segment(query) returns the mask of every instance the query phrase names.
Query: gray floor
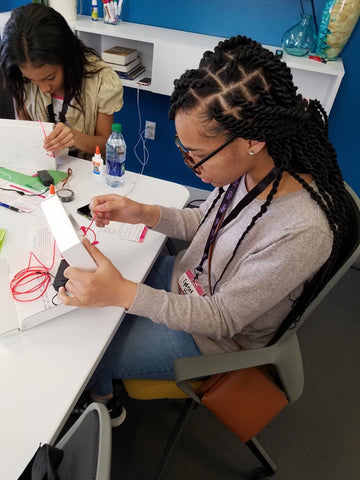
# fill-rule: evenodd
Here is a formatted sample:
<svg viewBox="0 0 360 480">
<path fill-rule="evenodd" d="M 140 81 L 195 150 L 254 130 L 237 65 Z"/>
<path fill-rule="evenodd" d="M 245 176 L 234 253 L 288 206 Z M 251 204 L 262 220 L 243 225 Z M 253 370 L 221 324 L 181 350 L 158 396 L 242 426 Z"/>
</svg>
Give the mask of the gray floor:
<svg viewBox="0 0 360 480">
<path fill-rule="evenodd" d="M 360 272 L 352 268 L 332 291 L 299 332 L 305 370 L 305 389 L 301 398 L 294 404 L 286 408 L 258 437 L 279 468 L 275 478 L 279 480 L 321 480 L 360 479 L 359 455 L 360 451 L 360 376 L 358 372 L 360 363 Z M 252 470 L 259 465 L 246 447 L 207 410 L 200 407 L 191 413 L 164 475 L 164 480 L 178 480 L 186 478 L 200 480 L 231 480 L 250 479 Z M 137 401 L 125 399 L 128 417 L 124 425 L 113 431 L 112 480 L 150 479 L 181 405 L 181 401 Z"/>
</svg>

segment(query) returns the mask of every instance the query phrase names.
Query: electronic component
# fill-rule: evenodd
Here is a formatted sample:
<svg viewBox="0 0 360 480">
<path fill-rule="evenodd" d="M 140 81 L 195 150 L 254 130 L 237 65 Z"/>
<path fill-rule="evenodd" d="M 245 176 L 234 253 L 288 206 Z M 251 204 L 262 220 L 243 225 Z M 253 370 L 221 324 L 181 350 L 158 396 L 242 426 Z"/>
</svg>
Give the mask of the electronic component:
<svg viewBox="0 0 360 480">
<path fill-rule="evenodd" d="M 90 220 L 92 220 L 92 217 L 90 209 L 90 204 L 88 204 L 84 206 L 77 209 L 77 213 L 78 213 L 83 216 Z"/>
<path fill-rule="evenodd" d="M 52 184 L 54 184 L 54 180 L 47 170 L 40 170 L 36 172 L 39 179 L 44 186 L 48 187 Z"/>
<path fill-rule="evenodd" d="M 149 77 L 144 77 L 138 81 L 137 82 L 138 85 L 147 86 L 151 84 L 151 78 Z"/>
<path fill-rule="evenodd" d="M 275 55 L 281 58 L 283 55 L 283 50 L 279 49 L 278 48 L 275 52 Z"/>
<path fill-rule="evenodd" d="M 64 259 L 62 259 L 59 265 L 53 284 L 54 289 L 58 292 L 60 287 L 65 285 L 68 280 L 63 274 L 65 269 L 69 266 L 68 262 Z"/>
</svg>

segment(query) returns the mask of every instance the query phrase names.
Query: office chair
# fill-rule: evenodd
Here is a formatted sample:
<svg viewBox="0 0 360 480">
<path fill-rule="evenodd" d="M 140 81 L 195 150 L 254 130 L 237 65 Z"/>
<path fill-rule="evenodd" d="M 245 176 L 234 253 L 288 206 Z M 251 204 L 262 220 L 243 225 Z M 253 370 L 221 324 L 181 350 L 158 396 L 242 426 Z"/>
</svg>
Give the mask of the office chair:
<svg viewBox="0 0 360 480">
<path fill-rule="evenodd" d="M 92 402 L 67 432 L 55 446 L 65 453 L 58 469 L 58 475 L 60 479 L 85 480 L 110 480 L 111 458 L 111 425 L 109 413 L 104 405 Z"/>
<path fill-rule="evenodd" d="M 219 373 L 245 369 L 262 366 L 272 366 L 276 376 L 276 381 L 286 395 L 288 403 L 293 403 L 299 398 L 303 391 L 304 379 L 302 359 L 296 331 L 304 322 L 356 260 L 360 254 L 360 200 L 350 187 L 346 186 L 350 207 L 348 222 L 348 233 L 332 276 L 315 299 L 310 303 L 295 328 L 285 331 L 282 335 L 274 344 L 259 349 L 205 356 L 181 358 L 174 362 L 175 381 L 157 380 L 124 380 L 123 382 L 129 396 L 136 399 L 186 398 L 185 403 L 168 441 L 155 473 L 154 479 L 160 479 L 169 456 L 181 431 L 183 425 L 191 408 L 202 403 L 197 391 L 202 379 Z M 256 425 L 256 431 L 244 441 L 263 466 L 254 471 L 251 479 L 256 480 L 271 479 L 277 470 L 276 466 L 262 447 L 255 436 L 268 422 L 266 418 L 266 412 L 257 412 Z"/>
</svg>

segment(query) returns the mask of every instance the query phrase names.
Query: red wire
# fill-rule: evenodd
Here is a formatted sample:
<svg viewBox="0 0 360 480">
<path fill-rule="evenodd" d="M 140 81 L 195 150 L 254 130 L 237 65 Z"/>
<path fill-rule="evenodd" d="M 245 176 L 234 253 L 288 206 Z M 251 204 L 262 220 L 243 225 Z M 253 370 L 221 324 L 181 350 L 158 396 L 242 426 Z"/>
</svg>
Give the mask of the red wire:
<svg viewBox="0 0 360 480">
<path fill-rule="evenodd" d="M 37 300 L 43 296 L 51 280 L 50 270 L 54 267 L 55 259 L 56 243 L 54 239 L 52 263 L 50 267 L 46 267 L 37 257 L 33 251 L 30 251 L 29 260 L 27 267 L 17 272 L 10 282 L 10 287 L 13 298 L 19 302 L 29 302 Z M 81 228 L 85 237 L 89 229 L 94 235 L 94 240 L 91 244 L 97 244 L 95 232 L 91 228 L 92 225 L 98 213 L 96 212 L 89 226 Z M 30 295 L 38 291 L 39 290 L 41 291 L 36 297 L 28 299 L 22 299 L 21 296 L 26 295 Z M 40 266 L 31 266 L 31 263 L 33 256 Z M 30 288 L 26 289 L 23 288 L 29 284 L 33 284 Z M 42 280 L 37 284 L 37 280 L 42 278 Z"/>
<path fill-rule="evenodd" d="M 55 259 L 55 249 L 56 245 L 54 240 L 52 263 L 50 267 L 46 267 L 37 257 L 34 252 L 30 251 L 29 260 L 27 267 L 19 271 L 13 278 L 10 283 L 10 288 L 14 299 L 19 302 L 30 302 L 39 299 L 45 292 L 51 280 L 50 270 L 54 267 Z M 20 296 L 32 294 L 38 291 L 39 290 L 41 291 L 36 297 L 28 299 L 22 299 Z M 31 266 L 31 263 L 33 256 L 40 265 L 41 266 Z M 24 288 L 29 284 L 33 284 L 30 288 L 26 289 Z M 37 280 L 42 278 L 42 280 L 37 284 Z"/>
<path fill-rule="evenodd" d="M 67 171 L 67 177 L 63 180 L 62 181 L 62 187 L 66 186 L 65 185 L 69 180 L 72 174 L 73 173 L 71 168 L 69 167 Z"/>
<path fill-rule="evenodd" d="M 91 232 L 94 236 L 94 240 L 92 243 L 92 245 L 95 245 L 99 243 L 97 240 L 95 231 L 92 229 L 91 228 L 92 225 L 95 220 L 96 216 L 97 216 L 98 212 L 95 212 L 95 214 L 91 221 L 91 222 L 87 228 L 83 226 L 79 228 L 82 230 L 83 234 L 83 236 L 86 236 L 88 231 L 92 231 Z"/>
<path fill-rule="evenodd" d="M 59 150 L 52 152 L 47 152 L 47 156 L 54 158 L 59 154 Z M 39 122 L 41 126 L 43 133 L 46 139 L 46 134 L 45 129 L 43 124 L 40 119 Z"/>
</svg>

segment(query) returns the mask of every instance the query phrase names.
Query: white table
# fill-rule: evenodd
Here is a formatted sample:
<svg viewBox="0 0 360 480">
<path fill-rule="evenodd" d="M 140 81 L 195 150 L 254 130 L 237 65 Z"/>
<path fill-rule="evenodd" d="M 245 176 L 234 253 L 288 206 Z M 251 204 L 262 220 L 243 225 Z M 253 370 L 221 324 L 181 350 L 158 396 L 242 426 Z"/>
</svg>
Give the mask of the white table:
<svg viewBox="0 0 360 480">
<path fill-rule="evenodd" d="M 0 338 L 0 479 L 13 480 L 18 478 L 40 443 L 49 443 L 55 440 L 120 323 L 124 310 L 117 307 L 108 307 L 100 309 L 78 309 L 21 333 Z M 126 193 L 131 183 L 136 182 L 128 197 L 144 203 L 157 204 L 182 208 L 189 197 L 188 189 L 180 185 L 157 179 L 127 172 L 127 183 L 124 189 L 112 189 L 92 178 L 90 162 L 69 158 L 62 170 L 70 166 L 74 173 L 68 187 L 75 191 L 75 201 L 64 205 L 69 212 L 75 212 L 78 207 L 87 203 L 94 195 L 102 193 Z M 144 279 L 166 240 L 163 235 L 149 230 L 142 244 L 112 238 L 100 244 L 99 248 L 109 257 L 125 277 L 138 282 Z M 31 247 L 29 232 L 36 226 L 47 225 L 40 209 L 31 214 L 19 213 L 0 208 L 0 226 L 7 231 L 0 257 L 10 260 L 19 252 L 27 252 Z"/>
</svg>

